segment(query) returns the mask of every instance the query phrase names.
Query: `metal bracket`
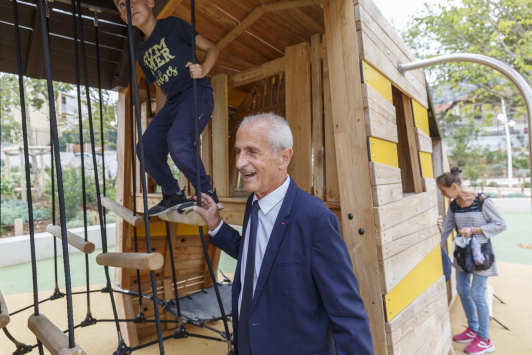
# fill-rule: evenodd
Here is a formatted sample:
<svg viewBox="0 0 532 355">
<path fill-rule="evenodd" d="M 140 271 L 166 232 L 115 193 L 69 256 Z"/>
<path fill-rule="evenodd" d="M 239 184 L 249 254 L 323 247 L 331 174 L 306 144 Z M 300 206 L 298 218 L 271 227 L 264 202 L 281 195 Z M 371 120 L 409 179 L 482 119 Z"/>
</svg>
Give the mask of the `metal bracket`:
<svg viewBox="0 0 532 355">
<path fill-rule="evenodd" d="M 97 27 L 98 27 L 98 19 L 97 14 L 102 12 L 101 8 L 99 7 L 93 6 L 95 5 L 90 5 L 89 7 L 89 11 L 93 11 L 94 13 L 94 26 Z"/>
<path fill-rule="evenodd" d="M 403 76 L 406 76 L 406 72 L 405 72 L 403 63 L 400 61 L 397 62 L 398 70 Z"/>
<path fill-rule="evenodd" d="M 188 333 L 185 328 L 181 325 L 176 331 L 173 335 L 173 338 L 176 339 L 181 339 L 188 338 Z"/>
<path fill-rule="evenodd" d="M 81 327 L 85 327 L 96 324 L 97 322 L 98 321 L 94 318 L 93 318 L 91 314 L 89 313 L 84 320 L 80 323 Z"/>
<path fill-rule="evenodd" d="M 113 351 L 113 355 L 128 355 L 132 353 L 132 351 L 130 347 L 126 346 L 126 344 L 122 341 L 121 341 L 118 346 L 117 350 L 114 353 Z"/>
<path fill-rule="evenodd" d="M 32 352 L 33 347 L 31 345 L 27 345 L 22 343 L 19 343 L 15 352 L 13 352 L 13 355 L 23 355 Z"/>
<path fill-rule="evenodd" d="M 148 321 L 147 320 L 143 312 L 141 310 L 138 315 L 134 318 L 134 323 L 141 324 L 139 323 L 144 324 Z"/>
<path fill-rule="evenodd" d="M 65 294 L 61 292 L 57 287 L 54 291 L 54 292 L 50 298 L 50 300 L 54 300 L 59 299 L 65 297 Z"/>
</svg>

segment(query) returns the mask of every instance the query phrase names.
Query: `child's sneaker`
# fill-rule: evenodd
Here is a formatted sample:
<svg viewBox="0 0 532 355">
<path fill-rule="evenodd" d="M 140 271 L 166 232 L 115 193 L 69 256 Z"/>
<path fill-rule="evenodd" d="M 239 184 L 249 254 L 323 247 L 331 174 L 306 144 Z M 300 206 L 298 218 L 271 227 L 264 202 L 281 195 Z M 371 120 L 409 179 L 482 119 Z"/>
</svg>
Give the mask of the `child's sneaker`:
<svg viewBox="0 0 532 355">
<path fill-rule="evenodd" d="M 194 201 L 193 196 L 189 201 L 189 202 L 178 207 L 178 212 L 181 213 L 187 213 L 191 211 L 194 204 Z M 218 197 L 216 194 L 216 190 L 213 191 L 209 190 L 211 191 L 203 192 L 212 198 L 217 205 L 219 210 L 223 210 L 223 205 L 219 201 Z"/>
<path fill-rule="evenodd" d="M 467 343 L 471 342 L 477 337 L 477 333 L 474 331 L 473 331 L 468 327 L 464 332 L 454 336 L 454 338 L 453 336 L 454 341 L 461 343 Z"/>
<path fill-rule="evenodd" d="M 490 339 L 486 341 L 477 335 L 473 342 L 467 346 L 464 350 L 467 354 L 474 355 L 481 355 L 487 353 L 491 353 L 495 351 L 495 347 L 492 343 Z"/>
<path fill-rule="evenodd" d="M 173 209 L 177 208 L 188 201 L 186 195 L 183 193 L 179 194 L 166 195 L 163 191 L 163 199 L 160 203 L 153 207 L 148 210 L 149 216 L 157 216 L 163 214 L 172 210 Z"/>
</svg>

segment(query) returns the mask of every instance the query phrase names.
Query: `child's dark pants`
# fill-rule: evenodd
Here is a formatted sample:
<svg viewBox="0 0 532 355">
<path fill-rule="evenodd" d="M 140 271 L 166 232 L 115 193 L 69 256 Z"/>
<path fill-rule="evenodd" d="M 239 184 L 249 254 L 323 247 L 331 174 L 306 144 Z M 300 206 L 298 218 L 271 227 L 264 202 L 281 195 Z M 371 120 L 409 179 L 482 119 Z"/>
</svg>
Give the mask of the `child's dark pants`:
<svg viewBox="0 0 532 355">
<path fill-rule="evenodd" d="M 172 172 L 167 162 L 168 152 L 180 171 L 196 188 L 196 163 L 194 113 L 194 101 L 193 90 L 190 90 L 174 101 L 167 101 L 163 108 L 155 116 L 142 136 L 146 171 L 161 188 L 166 195 L 176 194 L 180 189 L 178 182 L 173 176 Z M 212 88 L 198 88 L 198 101 L 199 133 L 203 131 L 210 119 L 213 111 L 214 102 Z M 200 173 L 201 191 L 205 192 L 211 189 L 210 178 L 206 173 L 202 162 L 200 162 Z M 139 154 L 138 144 L 136 153 Z"/>
</svg>

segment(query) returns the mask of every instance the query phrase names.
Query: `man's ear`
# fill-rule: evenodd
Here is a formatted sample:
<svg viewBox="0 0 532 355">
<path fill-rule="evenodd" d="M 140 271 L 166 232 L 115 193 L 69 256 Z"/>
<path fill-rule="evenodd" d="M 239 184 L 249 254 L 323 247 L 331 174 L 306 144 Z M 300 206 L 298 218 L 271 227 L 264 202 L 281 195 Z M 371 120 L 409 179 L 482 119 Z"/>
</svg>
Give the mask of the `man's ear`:
<svg viewBox="0 0 532 355">
<path fill-rule="evenodd" d="M 280 156 L 281 163 L 280 166 L 281 169 L 286 169 L 288 166 L 290 162 L 293 155 L 293 150 L 292 148 L 288 148 L 284 150 L 279 154 Z"/>
</svg>

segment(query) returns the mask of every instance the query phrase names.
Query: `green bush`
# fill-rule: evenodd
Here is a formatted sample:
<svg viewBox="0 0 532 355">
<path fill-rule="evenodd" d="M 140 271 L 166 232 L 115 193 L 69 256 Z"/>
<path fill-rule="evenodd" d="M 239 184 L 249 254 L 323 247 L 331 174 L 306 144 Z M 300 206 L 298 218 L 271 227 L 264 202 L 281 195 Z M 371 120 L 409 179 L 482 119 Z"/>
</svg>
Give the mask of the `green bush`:
<svg viewBox="0 0 532 355">
<path fill-rule="evenodd" d="M 498 163 L 499 164 L 495 164 L 491 166 L 490 165 L 490 170 L 496 174 L 497 175 L 502 175 L 503 171 L 506 167 L 505 165 Z"/>
<path fill-rule="evenodd" d="M 0 210 L 1 210 L 1 225 L 13 225 L 13 221 L 18 218 L 22 218 L 24 223 L 29 222 L 28 204 L 19 199 L 15 198 L 8 201 L 2 202 Z M 33 206 L 33 220 L 42 220 L 50 218 L 50 214 L 47 210 L 43 209 L 38 209 Z"/>
<path fill-rule="evenodd" d="M 483 192 L 483 194 L 487 196 L 489 198 L 497 198 L 498 196 L 498 194 L 494 192 Z"/>
<path fill-rule="evenodd" d="M 528 197 L 524 194 L 520 193 L 510 193 L 506 195 L 505 194 L 505 198 L 517 198 Z"/>
<path fill-rule="evenodd" d="M 531 182 L 525 182 L 524 185 L 525 188 L 530 188 L 531 186 Z"/>
<path fill-rule="evenodd" d="M 519 177 L 529 177 L 530 175 L 530 170 L 528 169 L 519 169 L 517 172 L 516 176 Z"/>
<path fill-rule="evenodd" d="M 1 182 L 1 201 L 3 202 L 8 200 L 12 198 L 14 191 L 15 186 L 12 181 L 8 181 L 4 178 Z"/>
<path fill-rule="evenodd" d="M 498 183 L 494 181 L 492 181 L 487 185 L 490 187 L 499 187 Z"/>
</svg>

